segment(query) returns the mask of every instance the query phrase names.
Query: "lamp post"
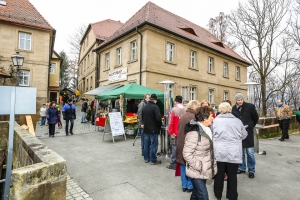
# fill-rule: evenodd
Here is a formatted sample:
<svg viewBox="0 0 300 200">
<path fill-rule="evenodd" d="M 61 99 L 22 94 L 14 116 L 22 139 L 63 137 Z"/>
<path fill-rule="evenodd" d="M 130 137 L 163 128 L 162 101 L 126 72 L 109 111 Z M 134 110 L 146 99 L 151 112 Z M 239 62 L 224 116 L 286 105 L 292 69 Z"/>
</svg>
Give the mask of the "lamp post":
<svg viewBox="0 0 300 200">
<path fill-rule="evenodd" d="M 18 53 L 20 52 L 16 52 L 16 54 L 15 54 L 11 57 L 13 64 L 13 65 L 17 67 L 17 73 L 16 77 L 17 75 L 16 82 L 17 80 L 16 86 L 19 86 L 19 76 L 20 68 L 23 64 L 24 60 L 24 57 L 23 56 Z"/>
</svg>

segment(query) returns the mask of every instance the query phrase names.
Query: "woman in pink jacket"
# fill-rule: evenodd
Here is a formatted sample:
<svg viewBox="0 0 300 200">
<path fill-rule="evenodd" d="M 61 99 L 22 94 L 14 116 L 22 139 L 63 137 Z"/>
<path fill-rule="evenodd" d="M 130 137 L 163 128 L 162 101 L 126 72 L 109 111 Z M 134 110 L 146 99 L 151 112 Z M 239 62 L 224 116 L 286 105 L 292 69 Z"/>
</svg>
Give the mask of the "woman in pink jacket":
<svg viewBox="0 0 300 200">
<path fill-rule="evenodd" d="M 208 127 L 212 124 L 213 118 L 213 108 L 206 106 L 204 106 L 196 109 L 195 120 L 186 125 L 186 129 L 187 133 L 183 150 L 183 156 L 186 161 L 186 175 L 192 178 L 192 182 L 194 187 L 191 196 L 191 200 L 209 200 L 206 184 L 206 180 L 213 178 L 217 172 L 217 168 L 216 161 L 214 154 L 211 129 Z"/>
</svg>

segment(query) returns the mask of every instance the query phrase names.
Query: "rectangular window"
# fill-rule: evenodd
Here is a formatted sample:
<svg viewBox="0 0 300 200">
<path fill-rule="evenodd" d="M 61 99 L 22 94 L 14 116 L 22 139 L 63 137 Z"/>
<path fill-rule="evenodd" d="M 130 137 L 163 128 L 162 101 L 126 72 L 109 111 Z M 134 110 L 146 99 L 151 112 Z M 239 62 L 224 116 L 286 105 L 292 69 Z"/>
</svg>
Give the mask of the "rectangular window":
<svg viewBox="0 0 300 200">
<path fill-rule="evenodd" d="M 90 56 L 88 54 L 87 61 L 87 68 L 89 68 L 90 64 Z"/>
<path fill-rule="evenodd" d="M 214 100 L 214 90 L 213 89 L 209 89 L 208 100 L 210 104 L 213 104 Z"/>
<path fill-rule="evenodd" d="M 214 71 L 214 59 L 211 57 L 209 57 L 208 62 L 208 71 L 209 73 L 213 73 Z"/>
<path fill-rule="evenodd" d="M 27 33 L 19 32 L 19 47 L 17 48 L 24 50 L 31 50 L 31 34 Z"/>
<path fill-rule="evenodd" d="M 19 86 L 29 86 L 30 78 L 30 71 L 22 70 L 20 70 L 19 75 Z"/>
<path fill-rule="evenodd" d="M 166 49 L 166 60 L 170 62 L 174 62 L 174 44 L 170 43 L 171 42 L 167 42 Z"/>
<path fill-rule="evenodd" d="M 117 50 L 117 65 L 121 65 L 122 63 L 122 50 L 123 49 L 119 48 Z"/>
<path fill-rule="evenodd" d="M 229 100 L 229 92 L 228 91 L 224 91 L 223 101 L 224 100 Z"/>
<path fill-rule="evenodd" d="M 228 63 L 224 62 L 223 67 L 223 75 L 224 77 L 228 77 Z"/>
<path fill-rule="evenodd" d="M 137 45 L 136 40 L 130 43 L 132 44 L 130 45 L 131 47 L 131 60 L 136 60 L 137 58 Z"/>
<path fill-rule="evenodd" d="M 56 63 L 51 63 L 50 70 L 50 74 L 55 74 L 56 72 Z"/>
<path fill-rule="evenodd" d="M 194 68 L 197 66 L 195 65 L 196 59 L 196 52 L 194 51 L 190 51 L 190 67 Z"/>
<path fill-rule="evenodd" d="M 106 69 L 110 69 L 110 55 L 108 52 L 105 56 L 105 61 L 106 65 L 105 63 Z"/>
<path fill-rule="evenodd" d="M 240 80 L 240 67 L 237 66 L 236 69 L 236 80 Z"/>
<path fill-rule="evenodd" d="M 188 90 L 188 86 L 182 86 L 181 91 L 181 96 L 182 96 L 184 100 L 189 100 Z"/>
<path fill-rule="evenodd" d="M 195 100 L 196 96 L 196 87 L 190 87 L 190 100 Z"/>
</svg>

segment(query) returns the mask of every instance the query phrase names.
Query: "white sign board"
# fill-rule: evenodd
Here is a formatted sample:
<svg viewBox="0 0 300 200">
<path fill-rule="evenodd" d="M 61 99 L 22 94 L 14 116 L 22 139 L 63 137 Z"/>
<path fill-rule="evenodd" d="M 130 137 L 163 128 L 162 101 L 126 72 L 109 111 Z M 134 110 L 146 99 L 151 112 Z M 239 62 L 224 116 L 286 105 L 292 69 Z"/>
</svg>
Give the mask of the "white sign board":
<svg viewBox="0 0 300 200">
<path fill-rule="evenodd" d="M 127 80 L 127 67 L 111 72 L 109 72 L 108 77 L 108 83 L 121 82 L 119 81 Z"/>
<path fill-rule="evenodd" d="M 121 113 L 119 112 L 110 112 L 112 113 L 108 113 L 109 117 L 110 124 L 111 128 L 112 136 L 116 136 L 125 134 L 122 118 Z"/>
<path fill-rule="evenodd" d="M 14 108 L 15 106 L 15 113 L 13 114 L 36 114 L 36 97 L 37 89 L 32 87 L 25 87 L 5 86 L 0 86 L 0 95 L 1 93 L 0 102 L 0 115 L 4 115 L 11 114 L 11 106 L 14 102 L 12 98 L 11 97 L 11 93 L 14 92 L 15 99 L 15 103 Z"/>
</svg>

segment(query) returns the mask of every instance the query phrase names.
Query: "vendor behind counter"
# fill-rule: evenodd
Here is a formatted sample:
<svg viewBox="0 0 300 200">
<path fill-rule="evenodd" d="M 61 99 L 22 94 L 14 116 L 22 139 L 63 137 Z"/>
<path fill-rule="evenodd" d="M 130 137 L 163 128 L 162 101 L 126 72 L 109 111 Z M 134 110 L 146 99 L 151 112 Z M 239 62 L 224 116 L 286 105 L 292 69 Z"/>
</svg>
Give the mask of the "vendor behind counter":
<svg viewBox="0 0 300 200">
<path fill-rule="evenodd" d="M 128 98 L 127 101 L 127 106 L 126 104 L 127 108 L 126 106 L 127 110 L 127 113 L 137 113 L 138 111 L 138 106 L 136 104 L 134 99 L 132 99 Z"/>
</svg>

